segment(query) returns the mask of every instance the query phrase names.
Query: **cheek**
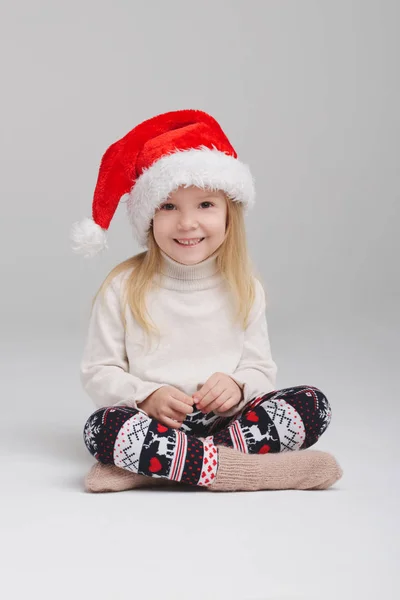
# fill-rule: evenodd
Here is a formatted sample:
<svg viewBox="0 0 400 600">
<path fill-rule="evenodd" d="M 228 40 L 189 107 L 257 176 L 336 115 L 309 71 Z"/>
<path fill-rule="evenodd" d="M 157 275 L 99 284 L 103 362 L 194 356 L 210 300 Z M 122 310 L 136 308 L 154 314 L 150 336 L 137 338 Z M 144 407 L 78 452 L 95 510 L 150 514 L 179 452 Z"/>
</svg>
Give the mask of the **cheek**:
<svg viewBox="0 0 400 600">
<path fill-rule="evenodd" d="M 161 236 L 169 232 L 170 226 L 168 222 L 168 219 L 158 218 L 153 220 L 153 231 L 155 236 Z"/>
<path fill-rule="evenodd" d="M 224 232 L 226 227 L 226 218 L 223 216 L 219 215 L 218 217 L 214 216 L 214 218 L 206 219 L 208 220 L 204 221 L 204 225 L 207 226 L 208 231 L 214 233 L 218 234 L 216 233 Z"/>
</svg>

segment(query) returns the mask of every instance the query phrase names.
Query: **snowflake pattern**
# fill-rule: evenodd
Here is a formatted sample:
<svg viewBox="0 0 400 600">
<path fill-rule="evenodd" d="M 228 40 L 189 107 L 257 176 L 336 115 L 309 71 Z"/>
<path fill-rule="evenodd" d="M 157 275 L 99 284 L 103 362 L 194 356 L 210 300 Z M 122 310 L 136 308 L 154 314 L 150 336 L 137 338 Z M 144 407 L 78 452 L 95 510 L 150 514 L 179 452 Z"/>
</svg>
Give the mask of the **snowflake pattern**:
<svg viewBox="0 0 400 600">
<path fill-rule="evenodd" d="M 96 436 L 100 433 L 101 423 L 97 423 L 98 419 L 99 419 L 99 415 L 95 414 L 86 422 L 84 430 L 84 441 L 87 448 L 92 454 L 97 451 Z"/>
<path fill-rule="evenodd" d="M 321 399 L 322 407 L 319 408 L 319 416 L 322 421 L 320 433 L 319 435 L 323 435 L 322 434 L 327 428 L 331 421 L 331 408 L 329 403 L 324 395 L 322 395 Z"/>
</svg>

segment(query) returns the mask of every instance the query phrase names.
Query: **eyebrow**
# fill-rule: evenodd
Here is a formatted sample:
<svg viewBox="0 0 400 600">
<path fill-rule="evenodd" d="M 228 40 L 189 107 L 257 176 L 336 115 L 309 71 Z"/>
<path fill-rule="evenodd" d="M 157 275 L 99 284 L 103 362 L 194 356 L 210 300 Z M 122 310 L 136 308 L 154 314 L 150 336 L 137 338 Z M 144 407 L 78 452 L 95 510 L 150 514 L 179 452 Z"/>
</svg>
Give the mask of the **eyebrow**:
<svg viewBox="0 0 400 600">
<path fill-rule="evenodd" d="M 202 200 L 203 201 L 208 198 L 212 198 L 217 199 L 215 200 L 221 199 L 219 195 L 216 194 L 211 192 L 211 193 L 208 194 L 204 196 L 201 196 L 195 199 L 198 201 Z M 170 199 L 170 196 L 168 196 L 168 199 Z"/>
</svg>

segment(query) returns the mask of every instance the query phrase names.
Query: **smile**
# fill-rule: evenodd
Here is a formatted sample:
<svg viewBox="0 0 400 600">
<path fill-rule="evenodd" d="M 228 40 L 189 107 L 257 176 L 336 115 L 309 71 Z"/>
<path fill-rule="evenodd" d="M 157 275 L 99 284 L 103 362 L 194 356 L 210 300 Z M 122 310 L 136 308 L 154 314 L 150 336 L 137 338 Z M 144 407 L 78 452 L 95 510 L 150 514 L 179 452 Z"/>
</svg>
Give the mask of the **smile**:
<svg viewBox="0 0 400 600">
<path fill-rule="evenodd" d="M 190 247 L 196 246 L 202 242 L 205 238 L 197 238 L 196 240 L 184 242 L 185 241 L 180 241 L 176 239 L 174 239 L 175 242 L 181 246 Z"/>
</svg>

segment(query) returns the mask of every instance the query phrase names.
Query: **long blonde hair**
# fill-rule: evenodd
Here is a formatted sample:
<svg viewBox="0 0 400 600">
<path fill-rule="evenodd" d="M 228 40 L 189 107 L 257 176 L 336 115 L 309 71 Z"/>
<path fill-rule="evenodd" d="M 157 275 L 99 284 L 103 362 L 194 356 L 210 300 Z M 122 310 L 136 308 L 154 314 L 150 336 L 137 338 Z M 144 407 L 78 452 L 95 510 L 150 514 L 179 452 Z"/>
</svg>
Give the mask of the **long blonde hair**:
<svg viewBox="0 0 400 600">
<path fill-rule="evenodd" d="M 226 195 L 227 205 L 227 224 L 224 242 L 218 249 L 218 253 L 216 259 L 219 270 L 226 281 L 236 304 L 236 318 L 246 330 L 249 315 L 255 296 L 255 287 L 253 275 L 262 281 L 260 274 L 253 264 L 248 251 L 243 210 L 243 205 L 230 199 Z M 102 283 L 92 302 L 92 309 L 98 294 L 104 294 L 107 287 L 116 276 L 123 272 L 133 269 L 125 281 L 121 309 L 124 326 L 126 328 L 125 310 L 127 303 L 137 322 L 148 334 L 158 332 L 157 327 L 153 326 L 147 318 L 146 314 L 150 317 L 146 307 L 146 296 L 153 284 L 153 277 L 161 271 L 162 257 L 160 249 L 154 238 L 153 227 L 151 226 L 148 233 L 147 244 L 147 250 L 131 257 L 114 267 Z"/>
</svg>

